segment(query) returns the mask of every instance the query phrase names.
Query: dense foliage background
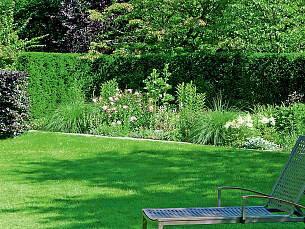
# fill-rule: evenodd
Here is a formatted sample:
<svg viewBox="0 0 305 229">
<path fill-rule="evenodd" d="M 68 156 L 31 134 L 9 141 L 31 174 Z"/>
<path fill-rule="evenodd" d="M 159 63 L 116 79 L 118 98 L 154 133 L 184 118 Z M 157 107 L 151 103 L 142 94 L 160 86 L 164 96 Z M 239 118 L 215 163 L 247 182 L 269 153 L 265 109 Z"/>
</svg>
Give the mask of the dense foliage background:
<svg viewBox="0 0 305 229">
<path fill-rule="evenodd" d="M 231 1 L 225 0 L 177 0 L 173 1 L 163 0 L 122 0 L 118 1 L 110 0 L 97 1 L 91 0 L 3 0 L 0 6 L 0 11 L 7 9 L 10 4 L 15 1 L 14 19 L 19 24 L 23 24 L 27 19 L 31 18 L 25 29 L 18 33 L 21 39 L 31 38 L 48 34 L 40 43 L 46 46 L 35 50 L 58 52 L 86 52 L 90 49 L 96 52 L 121 54 L 160 53 L 170 53 L 193 52 L 197 50 L 242 50 L 254 52 L 275 52 L 275 53 L 304 51 L 305 46 L 304 42 L 305 8 L 303 0 L 292 1 L 288 0 L 235 0 Z"/>
<path fill-rule="evenodd" d="M 305 54 L 257 54 L 249 55 L 225 52 L 215 54 L 198 53 L 175 55 L 166 55 L 154 54 L 130 57 L 114 56 L 103 55 L 93 61 L 82 59 L 80 54 L 65 54 L 27 53 L 20 56 L 20 70 L 29 72 L 31 76 L 29 88 L 33 103 L 32 114 L 36 117 L 54 108 L 59 103 L 75 97 L 73 93 L 79 89 L 85 93 L 87 100 L 91 100 L 92 96 L 99 95 L 102 83 L 115 78 L 121 88 L 131 88 L 139 90 L 143 90 L 145 80 L 154 69 L 162 70 L 165 62 L 169 64 L 170 77 L 169 84 L 173 86 L 169 91 L 173 95 L 177 85 L 183 82 L 193 81 L 197 86 L 198 91 L 207 93 L 207 100 L 211 101 L 215 95 L 221 93 L 223 97 L 230 105 L 242 108 L 251 107 L 258 104 L 279 104 L 285 101 L 290 93 L 294 91 L 305 91 L 304 77 L 305 73 Z"/>
</svg>

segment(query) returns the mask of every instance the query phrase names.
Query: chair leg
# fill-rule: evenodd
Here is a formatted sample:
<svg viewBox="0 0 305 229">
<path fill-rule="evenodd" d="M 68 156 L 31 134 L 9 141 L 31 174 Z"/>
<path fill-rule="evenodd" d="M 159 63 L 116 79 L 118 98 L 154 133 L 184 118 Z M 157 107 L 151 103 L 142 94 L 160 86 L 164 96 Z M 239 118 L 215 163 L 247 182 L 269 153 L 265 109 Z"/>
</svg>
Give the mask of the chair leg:
<svg viewBox="0 0 305 229">
<path fill-rule="evenodd" d="M 147 221 L 143 215 L 143 223 L 142 226 L 143 224 L 142 228 L 144 229 L 147 229 Z"/>
</svg>

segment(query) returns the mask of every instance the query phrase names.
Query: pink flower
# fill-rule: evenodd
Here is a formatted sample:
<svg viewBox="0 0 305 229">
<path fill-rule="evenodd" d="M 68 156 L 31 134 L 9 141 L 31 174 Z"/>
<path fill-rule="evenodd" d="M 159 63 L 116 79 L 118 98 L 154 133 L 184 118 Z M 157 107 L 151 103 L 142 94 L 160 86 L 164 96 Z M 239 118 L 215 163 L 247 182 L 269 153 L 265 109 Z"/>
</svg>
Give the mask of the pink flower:
<svg viewBox="0 0 305 229">
<path fill-rule="evenodd" d="M 115 126 L 117 124 L 114 122 L 112 122 L 112 125 Z"/>
<path fill-rule="evenodd" d="M 114 103 L 112 102 L 109 103 L 112 105 L 114 105 Z"/>
<path fill-rule="evenodd" d="M 132 89 L 127 89 L 127 92 L 132 93 Z"/>
<path fill-rule="evenodd" d="M 105 104 L 102 108 L 105 112 L 108 108 Z"/>
<path fill-rule="evenodd" d="M 116 107 L 114 107 L 110 109 L 113 111 L 116 111 Z"/>
<path fill-rule="evenodd" d="M 123 109 L 127 109 L 128 107 L 129 106 L 123 105 Z"/>
<path fill-rule="evenodd" d="M 110 114 L 108 114 L 108 118 L 111 118 L 113 116 Z"/>
<path fill-rule="evenodd" d="M 153 106 L 149 106 L 149 112 L 153 112 Z"/>
<path fill-rule="evenodd" d="M 117 125 L 121 125 L 121 121 L 119 119 L 117 122 Z"/>
<path fill-rule="evenodd" d="M 91 100 L 95 103 L 97 102 L 97 99 L 95 98 Z"/>
<path fill-rule="evenodd" d="M 113 96 L 113 100 L 115 101 L 119 100 L 119 98 L 115 96 Z"/>
<path fill-rule="evenodd" d="M 109 97 L 109 100 L 112 101 L 114 100 L 113 97 Z"/>
<path fill-rule="evenodd" d="M 102 97 L 99 97 L 99 101 L 102 101 Z"/>
<path fill-rule="evenodd" d="M 135 96 L 139 96 L 140 95 L 139 92 L 136 91 L 134 94 Z"/>
<path fill-rule="evenodd" d="M 132 122 L 136 120 L 138 119 L 134 116 L 133 115 L 130 119 L 131 123 Z"/>
<path fill-rule="evenodd" d="M 120 89 L 118 88 L 115 89 L 117 90 L 115 91 L 120 92 Z"/>
</svg>

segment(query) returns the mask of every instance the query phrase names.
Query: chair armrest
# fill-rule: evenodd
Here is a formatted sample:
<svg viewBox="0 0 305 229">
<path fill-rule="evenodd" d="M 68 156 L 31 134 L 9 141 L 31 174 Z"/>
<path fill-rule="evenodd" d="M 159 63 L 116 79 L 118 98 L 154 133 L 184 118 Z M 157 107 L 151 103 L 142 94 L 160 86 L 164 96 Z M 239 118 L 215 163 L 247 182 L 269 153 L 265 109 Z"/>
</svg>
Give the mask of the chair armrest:
<svg viewBox="0 0 305 229">
<path fill-rule="evenodd" d="M 292 205 L 301 209 L 305 209 L 305 207 L 301 205 L 290 201 L 284 200 L 269 196 L 264 196 L 266 195 L 262 196 L 252 195 L 248 195 L 246 196 L 242 196 L 242 220 L 245 221 L 245 200 L 248 198 L 260 198 L 272 200 L 288 204 Z"/>
<path fill-rule="evenodd" d="M 256 191 L 249 189 L 238 187 L 218 187 L 218 207 L 222 206 L 221 205 L 221 190 L 226 189 L 241 190 L 250 192 L 255 193 L 260 195 L 269 196 L 269 195 Z"/>
</svg>

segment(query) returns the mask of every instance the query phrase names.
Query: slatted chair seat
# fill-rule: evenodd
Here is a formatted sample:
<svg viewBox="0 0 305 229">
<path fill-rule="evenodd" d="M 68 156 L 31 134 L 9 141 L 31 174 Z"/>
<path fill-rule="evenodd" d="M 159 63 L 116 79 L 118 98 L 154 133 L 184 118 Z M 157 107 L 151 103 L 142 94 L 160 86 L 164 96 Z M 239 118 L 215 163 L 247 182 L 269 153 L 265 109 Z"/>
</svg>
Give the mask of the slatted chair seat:
<svg viewBox="0 0 305 229">
<path fill-rule="evenodd" d="M 292 149 L 291 155 L 282 172 L 282 173 L 275 186 L 273 192 L 269 195 L 252 190 L 238 187 L 218 187 L 218 207 L 192 208 L 171 208 L 149 209 L 143 209 L 143 229 L 147 229 L 147 221 L 149 221 L 157 223 L 160 229 L 168 225 L 181 225 L 204 224 L 242 223 L 275 222 L 305 222 L 305 213 L 302 211 L 305 207 L 299 204 L 298 203 L 305 190 L 305 136 L 299 138 L 293 150 Z M 233 189 L 246 191 L 254 193 L 259 195 L 250 195 L 242 196 L 242 207 L 221 207 L 221 190 L 226 189 Z M 260 198 L 268 200 L 264 206 L 246 206 L 246 198 Z"/>
<path fill-rule="evenodd" d="M 145 209 L 144 212 L 147 217 L 151 220 L 167 221 L 174 220 L 203 220 L 212 218 L 227 219 L 235 219 L 240 220 L 242 212 L 242 207 L 211 207 L 209 208 L 174 208 L 152 209 Z M 251 207 L 246 207 L 245 211 L 247 217 L 256 217 L 273 216 L 271 212 L 269 212 L 266 208 L 259 206 L 255 206 Z"/>
</svg>

